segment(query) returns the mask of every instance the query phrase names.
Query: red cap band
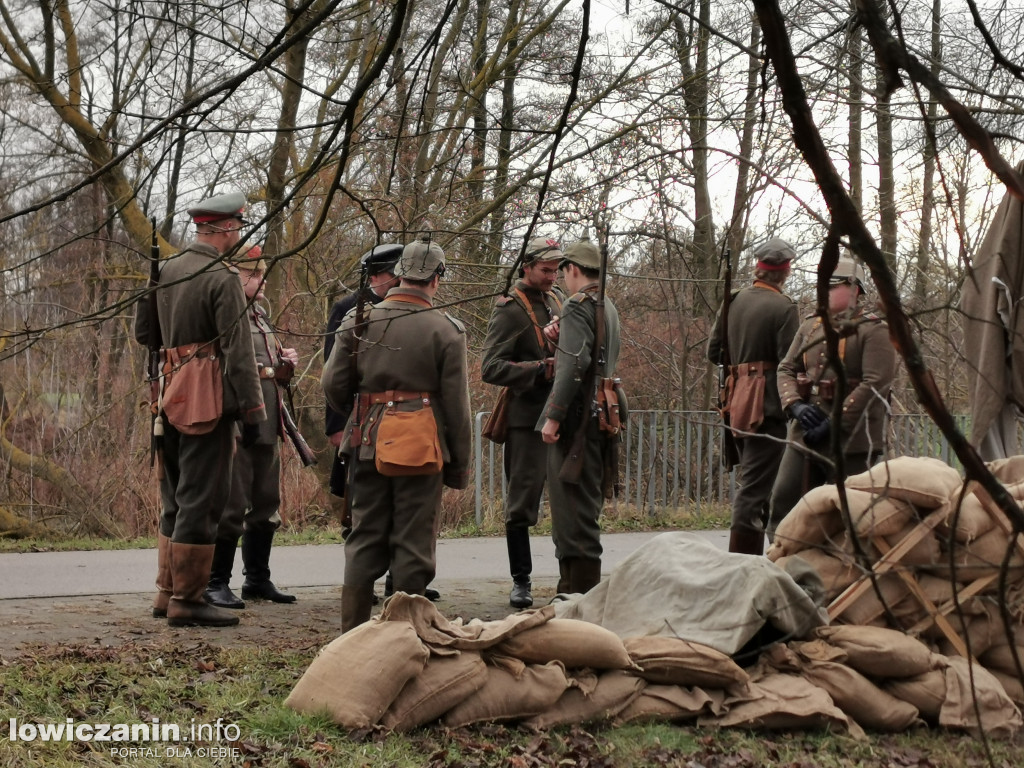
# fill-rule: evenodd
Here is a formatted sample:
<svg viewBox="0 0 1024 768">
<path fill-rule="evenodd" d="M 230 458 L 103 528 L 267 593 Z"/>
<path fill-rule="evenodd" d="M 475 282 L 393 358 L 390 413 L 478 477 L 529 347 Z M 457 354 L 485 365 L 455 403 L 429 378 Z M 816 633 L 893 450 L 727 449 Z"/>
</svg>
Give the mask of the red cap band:
<svg viewBox="0 0 1024 768">
<path fill-rule="evenodd" d="M 790 269 L 790 261 L 787 261 L 781 264 L 770 264 L 759 260 L 757 263 L 757 268 L 766 271 L 780 271 Z"/>
</svg>

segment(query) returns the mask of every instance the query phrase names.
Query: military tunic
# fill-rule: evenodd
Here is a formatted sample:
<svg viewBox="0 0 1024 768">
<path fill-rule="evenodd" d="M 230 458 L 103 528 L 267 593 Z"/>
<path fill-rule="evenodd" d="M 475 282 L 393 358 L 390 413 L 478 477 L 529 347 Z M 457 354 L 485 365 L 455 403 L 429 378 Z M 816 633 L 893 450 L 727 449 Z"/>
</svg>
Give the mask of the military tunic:
<svg viewBox="0 0 1024 768">
<path fill-rule="evenodd" d="M 536 427 L 539 431 L 548 417 L 560 423 L 559 441 L 548 446 L 548 485 L 552 518 L 552 534 L 558 559 L 599 560 L 603 551 L 600 541 L 599 517 L 605 500 L 601 489 L 604 439 L 592 410 L 594 381 L 584 381 L 595 349 L 596 301 L 597 283 L 583 287 L 565 303 L 561 319 L 552 388 Z M 619 317 L 614 303 L 606 297 L 604 305 L 605 335 L 604 370 L 597 369 L 596 376 L 614 377 L 620 346 Z M 577 428 L 587 430 L 583 453 L 583 471 L 578 485 L 562 482 L 558 476 Z"/>
<path fill-rule="evenodd" d="M 429 295 L 409 285 L 391 289 L 383 301 L 369 310 L 358 346 L 356 380 L 352 379 L 350 356 L 356 348 L 354 315 L 350 313 L 343 321 L 322 376 L 322 384 L 329 404 L 338 412 L 348 407 L 356 393 L 371 395 L 390 391 L 429 392 L 445 465 L 441 474 L 394 477 L 381 476 L 374 463 L 378 425 L 386 404 L 380 403 L 353 412 L 346 426 L 341 448 L 350 459 L 350 503 L 353 527 L 345 543 L 345 586 L 372 590 L 372 583 L 391 568 L 395 590 L 421 595 L 435 574 L 436 527 L 443 485 L 462 489 L 468 484 L 472 448 L 465 331 L 460 323 L 442 312 L 432 310 Z M 397 404 L 401 410 L 414 410 L 421 405 L 419 401 Z M 354 430 L 357 417 L 362 431 Z"/>
<path fill-rule="evenodd" d="M 201 243 L 196 243 L 161 264 L 160 284 L 155 294 L 163 343 L 166 348 L 216 341 L 219 347 L 223 386 L 223 417 L 212 431 L 203 435 L 187 435 L 180 433 L 164 418 L 164 477 L 161 483 L 162 511 L 159 531 L 176 543 L 205 545 L 213 543 L 229 493 L 236 418 L 252 424 L 262 422 L 266 416 L 252 343 L 241 321 L 246 312 L 246 299 L 236 270 L 220 262 L 221 256 L 214 247 Z M 141 302 L 136 321 L 136 338 L 145 344 L 148 323 L 145 305 Z"/>
<path fill-rule="evenodd" d="M 889 337 L 887 324 L 876 314 L 859 308 L 832 319 L 832 323 L 839 335 L 840 365 L 844 368 L 850 389 L 840 406 L 839 439 L 845 463 L 845 476 L 861 472 L 871 466 L 883 453 L 888 425 L 888 400 L 895 373 L 897 355 Z M 830 361 L 820 318 L 812 316 L 803 321 L 785 358 L 779 366 L 778 380 L 781 403 L 784 409 L 803 399 L 799 391 L 798 376 L 805 374 L 813 391 L 805 401 L 817 406 L 832 418 L 834 389 L 837 374 Z M 828 465 L 791 445 L 786 450 L 772 493 L 770 534 L 808 489 L 836 480 Z M 794 419 L 789 426 L 788 441 L 803 443 L 803 430 Z M 818 451 L 828 453 L 832 438 L 830 434 L 828 445 L 818 446 Z M 837 428 L 834 417 L 831 429 Z"/>
<path fill-rule="evenodd" d="M 547 366 L 544 359 L 554 354 L 543 335 L 543 328 L 560 310 L 561 301 L 555 292 L 542 292 L 519 280 L 512 296 L 500 297 L 491 315 L 485 340 L 481 371 L 483 382 L 509 388 L 508 415 L 508 435 L 504 446 L 503 459 L 507 488 L 505 507 L 505 522 L 507 526 L 532 526 L 536 524 L 546 476 L 546 446 L 535 428 L 551 388 L 551 383 L 545 374 Z"/>
<path fill-rule="evenodd" d="M 260 433 L 254 445 L 247 447 L 237 445 L 233 464 L 231 489 L 227 506 L 218 527 L 218 538 L 236 541 L 244 528 L 271 533 L 280 526 L 280 441 L 284 436 L 281 408 L 282 403 L 279 385 L 271 375 L 263 374 L 260 380 L 268 418 L 260 424 Z M 262 371 L 273 368 L 281 362 L 281 345 L 270 323 L 266 310 L 254 303 L 246 313 L 258 368 Z"/>
<path fill-rule="evenodd" d="M 771 491 L 785 449 L 786 419 L 779 397 L 776 368 L 788 351 L 799 324 L 799 319 L 795 302 L 770 283 L 755 280 L 754 284 L 733 293 L 729 306 L 728 329 L 729 334 L 728 345 L 731 365 L 760 362 L 769 364 L 764 371 L 764 420 L 752 436 L 735 435 L 734 440 L 739 458 L 738 487 L 733 499 L 731 531 L 755 536 L 761 533 L 767 523 Z M 723 343 L 720 312 L 708 343 L 708 359 L 713 363 L 722 364 Z"/>
</svg>

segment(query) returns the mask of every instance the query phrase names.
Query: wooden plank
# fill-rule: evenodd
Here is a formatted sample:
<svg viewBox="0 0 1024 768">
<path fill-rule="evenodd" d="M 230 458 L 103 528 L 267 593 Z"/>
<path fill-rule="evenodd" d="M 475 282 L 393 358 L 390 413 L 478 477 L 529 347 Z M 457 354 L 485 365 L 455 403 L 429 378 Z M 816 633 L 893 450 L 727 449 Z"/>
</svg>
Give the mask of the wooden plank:
<svg viewBox="0 0 1024 768">
<path fill-rule="evenodd" d="M 931 533 L 949 514 L 948 508 L 944 506 L 932 512 L 895 546 L 883 555 L 873 567 L 874 575 L 882 575 L 897 566 L 902 558 L 927 535 Z M 832 601 L 828 609 L 830 620 L 834 621 L 853 603 L 873 587 L 871 578 L 867 575 L 851 585 Z"/>
<path fill-rule="evenodd" d="M 1007 534 L 1008 538 L 1014 536 L 1014 532 L 1012 524 L 995 502 L 987 490 L 975 481 L 971 481 L 968 486 L 968 492 L 976 495 L 983 507 L 998 526 Z M 1015 545 L 1023 556 L 1024 554 L 1024 535 L 1015 536 Z"/>
</svg>

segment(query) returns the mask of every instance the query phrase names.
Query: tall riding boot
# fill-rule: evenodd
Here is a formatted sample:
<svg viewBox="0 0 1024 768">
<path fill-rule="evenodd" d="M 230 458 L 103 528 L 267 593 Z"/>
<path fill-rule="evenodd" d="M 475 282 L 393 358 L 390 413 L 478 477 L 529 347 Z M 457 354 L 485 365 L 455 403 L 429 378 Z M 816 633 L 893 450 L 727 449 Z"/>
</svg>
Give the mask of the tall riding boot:
<svg viewBox="0 0 1024 768">
<path fill-rule="evenodd" d="M 218 538 L 214 546 L 214 553 L 209 581 L 205 594 L 205 599 L 211 604 L 219 607 L 231 609 L 245 609 L 245 603 L 232 592 L 229 585 L 231 577 L 237 543 L 234 539 Z"/>
<path fill-rule="evenodd" d="M 171 560 L 171 538 L 158 533 L 158 572 L 156 583 L 158 590 L 153 602 L 152 612 L 153 618 L 166 618 L 168 604 L 173 593 L 172 567 Z"/>
<path fill-rule="evenodd" d="M 571 581 L 570 592 L 585 594 L 601 581 L 601 559 L 588 559 L 580 558 L 572 560 L 571 573 Z"/>
<path fill-rule="evenodd" d="M 372 612 L 373 598 L 373 583 L 359 585 L 343 585 L 342 592 L 342 608 L 341 612 L 342 624 L 342 632 L 344 633 L 368 621 Z"/>
<path fill-rule="evenodd" d="M 729 553 L 739 553 L 759 556 L 763 554 L 764 540 L 764 533 L 760 531 L 754 531 L 747 529 L 732 529 L 730 532 Z"/>
<path fill-rule="evenodd" d="M 275 533 L 272 529 L 251 530 L 247 528 L 243 531 L 242 540 L 243 572 L 246 577 L 242 587 L 242 598 L 247 599 L 261 599 L 279 603 L 296 603 L 296 596 L 279 592 L 270 579 L 269 559 Z"/>
<path fill-rule="evenodd" d="M 168 624 L 172 626 L 230 626 L 238 624 L 239 618 L 230 612 L 208 604 L 203 597 L 208 583 L 215 549 L 214 545 L 197 545 L 173 542 L 170 546 L 173 574 L 173 595 L 169 602 L 167 610 Z"/>
<path fill-rule="evenodd" d="M 571 575 L 573 558 L 559 558 L 558 562 L 559 566 L 559 579 L 557 583 L 556 590 L 556 594 L 566 594 L 571 592 Z"/>
<path fill-rule="evenodd" d="M 506 526 L 506 537 L 510 568 L 513 584 L 509 600 L 510 606 L 519 609 L 529 608 L 533 605 L 531 577 L 532 569 L 532 558 L 528 528 L 524 526 Z"/>
</svg>

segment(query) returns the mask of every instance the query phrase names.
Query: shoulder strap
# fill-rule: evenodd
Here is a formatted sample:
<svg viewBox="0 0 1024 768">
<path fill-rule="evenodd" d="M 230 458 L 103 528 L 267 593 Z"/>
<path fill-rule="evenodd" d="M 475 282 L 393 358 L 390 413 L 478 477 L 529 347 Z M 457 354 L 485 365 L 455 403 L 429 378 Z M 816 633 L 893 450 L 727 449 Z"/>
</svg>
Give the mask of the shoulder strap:
<svg viewBox="0 0 1024 768">
<path fill-rule="evenodd" d="M 519 302 L 526 312 L 533 326 L 539 347 L 543 351 L 546 347 L 543 330 L 538 320 L 535 312 L 529 299 L 526 295 L 519 287 L 513 289 Z"/>
</svg>

